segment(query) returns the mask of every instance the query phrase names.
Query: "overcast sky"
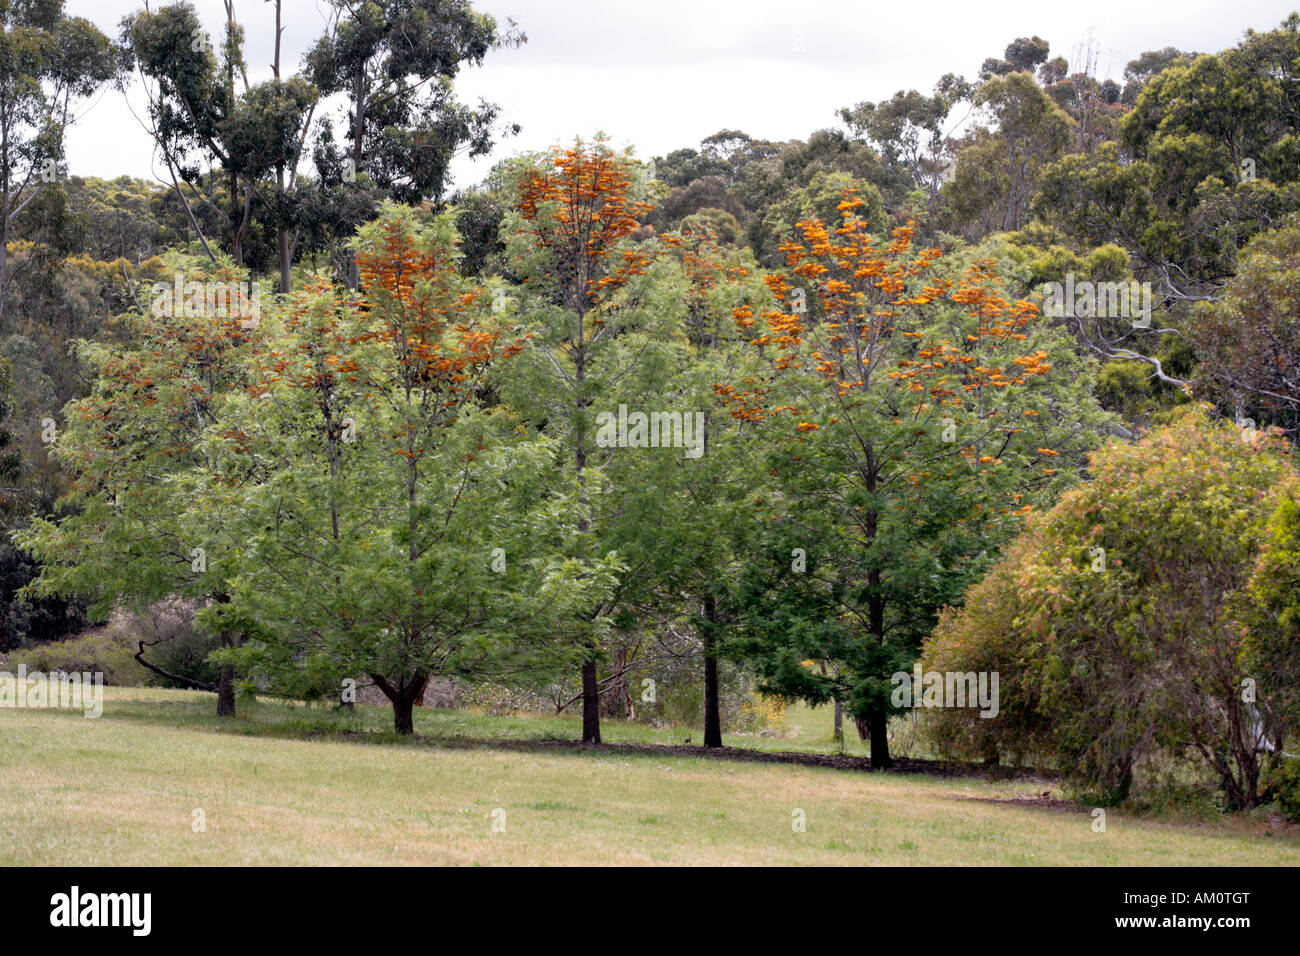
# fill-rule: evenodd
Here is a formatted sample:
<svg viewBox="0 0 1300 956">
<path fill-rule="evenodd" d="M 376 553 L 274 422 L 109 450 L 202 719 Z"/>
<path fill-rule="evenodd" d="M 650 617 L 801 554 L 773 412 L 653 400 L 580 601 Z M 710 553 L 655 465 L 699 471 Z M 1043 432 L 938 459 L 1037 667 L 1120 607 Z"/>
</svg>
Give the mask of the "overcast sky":
<svg viewBox="0 0 1300 956">
<path fill-rule="evenodd" d="M 504 118 L 523 126 L 521 134 L 498 147 L 495 158 L 605 131 L 617 146 L 633 146 L 641 157 L 660 155 L 728 127 L 765 139 L 805 138 L 812 130 L 835 125 L 838 107 L 888 97 L 901 88 L 929 91 L 940 76 L 953 71 L 973 80 L 984 58 L 1000 55 L 1011 38 L 1037 34 L 1074 65 L 1090 41 L 1097 49 L 1099 74 L 1119 79 L 1125 64 L 1144 51 L 1169 46 L 1209 53 L 1234 45 L 1247 28 L 1274 29 L 1300 0 L 1090 0 L 1076 4 L 1018 0 L 892 0 L 481 0 L 475 5 L 502 21 L 512 16 L 529 38 L 522 48 L 491 53 L 482 68 L 465 71 L 457 83 L 462 99 L 486 98 L 503 106 Z M 153 178 L 159 171 L 150 140 L 133 114 L 143 116 L 143 99 L 137 85 L 125 95 L 110 90 L 85 103 L 68 138 L 68 159 L 73 174 L 109 177 L 125 174 Z M 250 80 L 268 79 L 273 40 L 273 7 L 265 0 L 236 0 L 236 13 L 246 30 Z M 293 66 L 324 28 L 326 5 L 316 0 L 284 0 L 284 62 Z M 116 37 L 121 18 L 144 0 L 66 0 L 66 9 Z M 225 16 L 222 0 L 195 0 L 199 15 L 217 37 Z M 492 159 L 457 162 L 456 185 L 469 185 L 486 174 Z"/>
</svg>

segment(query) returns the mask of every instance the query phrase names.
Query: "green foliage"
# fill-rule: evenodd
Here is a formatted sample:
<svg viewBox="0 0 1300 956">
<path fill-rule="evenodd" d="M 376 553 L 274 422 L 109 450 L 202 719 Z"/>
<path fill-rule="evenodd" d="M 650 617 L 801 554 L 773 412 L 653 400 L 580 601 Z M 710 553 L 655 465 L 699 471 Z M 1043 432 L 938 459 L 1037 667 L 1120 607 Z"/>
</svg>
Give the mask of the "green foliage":
<svg viewBox="0 0 1300 956">
<path fill-rule="evenodd" d="M 1278 740 L 1300 728 L 1300 505 L 1289 499 L 1281 502 L 1264 530 L 1262 548 L 1248 584 L 1249 599 L 1241 603 L 1240 614 L 1249 627 L 1244 650 L 1244 667 L 1259 684 L 1259 704 Z"/>
<path fill-rule="evenodd" d="M 104 682 L 110 685 L 139 686 L 154 683 L 154 675 L 139 664 L 134 658 L 136 648 L 131 634 L 120 628 L 104 627 L 67 640 L 44 643 L 31 648 L 10 652 L 5 659 L 4 668 L 12 672 L 22 664 L 28 672 L 39 671 L 45 674 L 62 671 L 68 673 L 102 673 Z"/>
<path fill-rule="evenodd" d="M 1242 419 L 1251 418 L 1259 425 L 1279 425 L 1292 433 L 1300 423 L 1300 327 L 1294 319 L 1300 307 L 1300 214 L 1292 214 L 1276 228 L 1259 234 L 1242 251 L 1235 276 L 1227 282 L 1217 300 L 1200 304 L 1193 314 L 1196 356 L 1200 359 L 1200 389 Z"/>
<path fill-rule="evenodd" d="M 992 575 L 970 593 L 966 609 L 949 613 L 926 645 L 925 666 L 957 670 L 983 669 L 1000 671 L 1002 686 L 1021 689 L 986 730 L 974 714 L 946 713 L 936 720 L 936 736 L 959 753 L 1048 751 L 1074 785 L 1116 801 L 1127 797 L 1144 756 L 1158 752 L 1195 752 L 1220 782 L 1230 807 L 1249 808 L 1257 802 L 1258 763 L 1253 718 L 1242 693 L 1243 628 L 1235 600 L 1248 585 L 1269 515 L 1300 488 L 1300 480 L 1277 439 L 1256 435 L 1246 442 L 1238 430 L 1194 409 L 1171 425 L 1156 429 L 1134 445 L 1113 443 L 1090 458 L 1092 480 L 1065 494 L 1053 509 L 1032 523 Z"/>
<path fill-rule="evenodd" d="M 1263 791 L 1265 798 L 1275 800 L 1285 817 L 1292 822 L 1300 824 L 1300 758 L 1290 757 L 1283 757 L 1271 760 L 1265 772 L 1265 780 Z"/>
</svg>

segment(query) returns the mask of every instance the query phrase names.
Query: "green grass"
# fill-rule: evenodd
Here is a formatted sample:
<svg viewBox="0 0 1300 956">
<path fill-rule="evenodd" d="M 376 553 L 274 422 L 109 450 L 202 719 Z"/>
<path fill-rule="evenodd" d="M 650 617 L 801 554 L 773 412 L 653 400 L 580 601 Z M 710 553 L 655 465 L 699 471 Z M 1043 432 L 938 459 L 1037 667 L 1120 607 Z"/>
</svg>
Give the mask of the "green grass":
<svg viewBox="0 0 1300 956">
<path fill-rule="evenodd" d="M 1208 822 L 1128 817 L 1111 811 L 1106 833 L 1093 833 L 1091 815 L 992 802 L 1055 789 L 1042 781 L 993 782 L 978 778 L 944 779 L 609 750 L 517 750 L 449 746 L 394 738 L 386 708 L 358 707 L 355 715 L 273 701 L 241 702 L 241 717 L 219 723 L 209 695 L 149 689 L 107 688 L 104 717 L 91 721 L 72 711 L 0 709 L 0 864 L 146 865 L 151 864 L 825 864 L 1300 865 L 1300 837 L 1264 819 L 1220 817 Z M 578 724 L 573 717 L 494 717 L 460 711 L 419 710 L 417 733 L 438 738 L 574 739 Z M 733 738 L 727 742 L 774 749 L 834 749 L 825 711 L 792 710 L 787 738 Z M 691 731 L 657 730 L 608 720 L 604 732 L 609 742 L 680 743 Z M 195 809 L 205 813 L 206 833 L 192 830 Z M 806 816 L 806 832 L 792 831 L 795 810 Z"/>
</svg>

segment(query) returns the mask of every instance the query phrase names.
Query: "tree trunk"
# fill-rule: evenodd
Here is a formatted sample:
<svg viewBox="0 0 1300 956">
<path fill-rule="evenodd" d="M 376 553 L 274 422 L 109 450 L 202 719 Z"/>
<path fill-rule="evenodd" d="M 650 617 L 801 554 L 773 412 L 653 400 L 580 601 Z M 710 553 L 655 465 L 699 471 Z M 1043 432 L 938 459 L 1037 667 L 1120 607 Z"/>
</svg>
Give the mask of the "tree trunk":
<svg viewBox="0 0 1300 956">
<path fill-rule="evenodd" d="M 414 701 L 404 695 L 400 695 L 392 701 L 394 712 L 394 729 L 399 734 L 413 734 L 414 730 L 413 721 L 413 713 Z"/>
<path fill-rule="evenodd" d="M 870 739 L 870 758 L 872 769 L 886 769 L 893 765 L 889 752 L 887 732 L 888 724 L 888 717 L 886 713 L 879 713 L 868 716 L 868 728 Z"/>
<path fill-rule="evenodd" d="M 291 264 L 288 231 L 281 227 L 277 232 L 277 247 L 280 271 L 280 292 L 286 294 L 291 291 Z"/>
<path fill-rule="evenodd" d="M 705 667 L 704 680 L 704 746 L 718 748 L 723 747 L 720 714 L 718 666 L 716 651 L 716 637 L 714 632 L 717 621 L 716 601 L 711 593 L 704 599 L 704 614 L 706 623 L 704 631 L 704 663 Z"/>
<path fill-rule="evenodd" d="M 843 705 L 841 700 L 837 696 L 833 703 L 833 739 L 838 743 L 842 745 L 844 740 L 843 727 Z"/>
<path fill-rule="evenodd" d="M 597 678 L 597 664 L 593 656 L 582 664 L 583 716 L 583 743 L 601 743 L 599 706 L 599 688 Z"/>
<path fill-rule="evenodd" d="M 224 665 L 220 668 L 217 691 L 217 717 L 234 717 L 236 713 L 236 703 L 234 682 L 235 672 L 233 665 Z M 231 635 L 223 633 L 219 638 L 221 646 L 226 648 L 234 646 L 235 642 Z"/>
<path fill-rule="evenodd" d="M 4 317 L 8 286 L 8 277 L 7 244 L 9 231 L 7 220 L 7 212 L 1 214 L 5 220 L 0 228 L 0 318 Z M 7 201 L 3 204 L 7 207 Z"/>
<path fill-rule="evenodd" d="M 371 672 L 370 676 L 376 685 L 392 703 L 394 714 L 394 729 L 399 734 L 410 734 L 414 733 L 413 718 L 413 708 L 422 698 L 430 676 L 426 673 L 417 671 L 410 677 L 402 677 L 395 685 L 382 675 Z"/>
<path fill-rule="evenodd" d="M 234 717 L 236 713 L 236 702 L 234 682 L 234 667 L 230 665 L 223 665 L 220 670 L 217 693 L 217 717 Z"/>
</svg>

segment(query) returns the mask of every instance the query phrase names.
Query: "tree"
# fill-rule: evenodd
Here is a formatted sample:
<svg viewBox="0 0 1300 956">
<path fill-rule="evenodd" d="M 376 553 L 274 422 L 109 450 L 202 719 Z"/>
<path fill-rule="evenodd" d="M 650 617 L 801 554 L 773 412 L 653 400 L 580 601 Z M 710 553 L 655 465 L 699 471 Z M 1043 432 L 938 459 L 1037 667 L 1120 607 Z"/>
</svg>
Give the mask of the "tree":
<svg viewBox="0 0 1300 956">
<path fill-rule="evenodd" d="M 1156 752 L 1197 754 L 1220 784 L 1230 807 L 1247 810 L 1256 805 L 1260 752 L 1281 724 L 1259 722 L 1242 654 L 1255 638 L 1250 614 L 1252 573 L 1273 560 L 1259 557 L 1267 520 L 1280 513 L 1277 531 L 1286 528 L 1285 502 L 1295 500 L 1300 476 L 1286 458 L 1289 448 L 1275 435 L 1238 429 L 1195 408 L 1135 443 L 1113 442 L 1090 457 L 1091 480 L 1070 491 L 1026 531 L 988 581 L 971 592 L 966 609 L 948 614 L 927 644 L 923 666 L 963 671 L 975 668 L 997 671 L 1018 694 L 1012 709 L 989 721 L 954 712 L 937 717 L 954 752 L 990 756 L 1002 751 L 1046 751 L 1075 785 L 1115 802 L 1130 794 L 1143 758 Z M 1295 699 L 1289 669 L 1258 676 L 1260 708 L 1271 718 L 1283 715 L 1267 705 Z M 1268 605 L 1268 585 L 1254 596 Z M 971 722 L 989 725 L 972 731 Z"/>
<path fill-rule="evenodd" d="M 1242 251 L 1234 277 L 1228 281 L 1215 302 L 1199 303 L 1189 324 L 1195 331 L 1194 343 L 1200 363 L 1198 391 L 1217 400 L 1239 420 L 1254 417 L 1293 433 L 1300 425 L 1300 331 L 1295 320 L 1298 304 L 1295 282 L 1300 273 L 1300 216 L 1293 214 L 1278 228 L 1258 235 Z"/>
<path fill-rule="evenodd" d="M 1073 122 L 1027 73 L 1013 73 L 987 80 L 975 92 L 975 101 L 995 129 L 978 128 L 960 148 L 952 182 L 945 190 L 957 225 L 976 228 L 975 235 L 1018 229 L 1027 222 L 1043 168 L 1065 152 Z"/>
<path fill-rule="evenodd" d="M 246 265 L 246 241 L 250 235 L 258 189 L 273 171 L 278 175 L 272 227 L 277 233 L 282 289 L 288 289 L 289 244 L 282 207 L 286 200 L 285 170 L 294 173 L 318 92 L 301 76 L 282 81 L 279 71 L 280 7 L 276 4 L 274 79 L 250 86 L 243 57 L 243 27 L 235 20 L 233 0 L 226 0 L 225 34 L 217 56 L 192 4 L 186 0 L 152 11 L 144 9 L 122 20 L 123 40 L 147 85 L 151 133 L 168 170 L 172 185 L 205 252 L 212 254 L 194 206 L 204 205 L 222 224 L 235 265 Z M 215 182 L 205 182 L 200 163 L 205 160 L 213 167 L 208 179 L 224 179 L 227 193 L 224 205 L 216 198 Z"/>
<path fill-rule="evenodd" d="M 1233 613 L 1246 627 L 1242 658 L 1243 670 L 1252 676 L 1249 695 L 1256 706 L 1255 723 L 1247 732 L 1259 732 L 1259 744 L 1265 743 L 1277 750 L 1300 729 L 1300 596 L 1300 506 L 1294 498 L 1283 498 L 1263 530 L 1260 550 L 1244 593 L 1237 594 Z"/>
<path fill-rule="evenodd" d="M 486 297 L 457 274 L 454 227 L 449 213 L 425 225 L 410 208 L 386 203 L 379 219 L 361 229 L 355 246 L 362 284 L 356 301 L 322 279 L 293 294 L 266 330 L 259 377 L 230 424 L 210 438 L 226 460 L 208 493 L 215 497 L 235 493 L 247 555 L 229 602 L 206 613 L 256 635 L 258 641 L 226 657 L 275 676 L 305 670 L 339 678 L 364 672 L 392 702 L 397 733 L 413 733 L 413 709 L 431 676 L 498 681 L 532 679 L 575 661 L 583 649 L 567 623 L 574 605 L 598 600 L 613 576 L 609 561 L 582 567 L 570 555 L 574 531 L 567 516 L 576 503 L 549 482 L 557 449 L 546 439 L 522 437 L 512 416 L 485 401 L 487 370 L 519 353 L 524 341 L 493 320 Z M 233 476 L 261 471 L 259 481 L 235 482 Z"/>
<path fill-rule="evenodd" d="M 65 132 L 75 120 L 75 107 L 105 83 L 120 77 L 118 49 L 87 20 L 65 16 L 61 0 L 38 3 L 7 2 L 0 5 L 0 317 L 4 314 L 10 278 L 8 251 L 15 219 L 61 175 Z"/>
<path fill-rule="evenodd" d="M 151 305 L 126 316 L 131 340 L 127 345 L 81 342 L 78 354 L 95 376 L 90 394 L 67 405 L 52 453 L 74 478 L 61 503 L 62 517 L 35 520 L 14 539 L 43 564 L 41 575 L 24 590 L 34 596 L 89 596 L 93 615 L 102 619 L 118 606 L 139 607 L 172 595 L 212 605 L 228 603 L 243 544 L 232 534 L 238 513 L 230 509 L 230 496 L 214 497 L 202 492 L 221 466 L 206 442 L 207 432 L 223 427 L 230 398 L 250 385 L 250 360 L 258 334 L 247 278 L 228 263 L 209 272 L 197 261 L 174 257 L 170 265 L 186 282 L 179 296 L 168 282 L 155 287 Z M 218 716 L 233 716 L 235 709 L 234 667 L 226 665 L 216 686 L 178 677 L 185 685 L 216 692 Z M 217 632 L 223 646 L 236 646 L 244 634 L 224 628 Z M 160 670 L 145 659 L 146 643 L 141 640 L 136 658 L 147 668 Z M 245 290 L 243 309 L 230 299 L 237 289 Z"/>
<path fill-rule="evenodd" d="M 566 449 L 565 470 L 578 489 L 577 527 L 583 561 L 614 552 L 628 569 L 616 591 L 584 612 L 588 625 L 610 618 L 625 598 L 624 584 L 636 584 L 662 545 L 646 540 L 643 507 L 657 506 L 634 480 L 609 473 L 662 465 L 661 460 L 598 439 L 597 414 L 662 408 L 673 329 L 681 300 L 659 278 L 663 267 L 656 268 L 657 246 L 637 243 L 633 236 L 651 206 L 641 198 L 646 186 L 637 162 L 599 142 L 560 149 L 522 164 L 516 173 L 517 208 L 508 215 L 504 228 L 509 269 L 520 279 L 520 308 L 532 337 L 519 382 L 503 385 L 514 406 L 529 409 L 532 423 L 557 438 Z M 600 646 L 593 636 L 582 666 L 583 741 L 599 744 Z M 607 487 L 627 506 L 602 508 L 593 521 L 593 495 L 604 495 Z"/>
<path fill-rule="evenodd" d="M 490 50 L 522 44 L 527 39 L 510 20 L 503 31 L 491 16 L 479 12 L 466 0 L 375 0 L 358 6 L 343 0 L 330 0 L 336 10 L 337 30 L 319 40 L 306 56 L 306 75 L 323 97 L 342 95 L 348 103 L 343 145 L 336 142 L 331 121 L 325 118 L 315 160 L 324 180 L 333 181 L 332 171 L 344 170 L 343 182 L 369 184 L 382 197 L 408 204 L 441 199 L 447 184 L 450 162 L 457 152 L 479 157 L 488 153 L 497 134 L 498 107 L 483 100 L 473 108 L 455 99 L 452 83 L 464 67 L 481 65 Z M 355 187 L 339 185 L 341 203 Z M 345 225 L 343 235 L 349 235 L 355 223 Z"/>
<path fill-rule="evenodd" d="M 927 96 L 914 90 L 897 92 L 891 99 L 877 104 L 865 102 L 840 110 L 840 116 L 855 135 L 863 138 L 879 151 L 886 169 L 901 169 L 906 172 L 909 186 L 925 190 L 932 207 L 938 195 L 943 173 L 943 158 L 948 146 L 949 133 L 944 127 L 952 110 L 959 104 L 972 100 L 973 87 L 962 78 L 949 73 L 937 83 L 933 95 Z"/>
<path fill-rule="evenodd" d="M 842 699 L 869 731 L 873 767 L 889 767 L 890 675 L 908 667 L 937 610 L 972 582 L 1029 509 L 1068 482 L 1101 417 L 1090 398 L 1087 366 L 1075 366 L 1060 327 L 1039 318 L 1032 303 L 1005 298 L 996 262 L 978 258 L 961 272 L 948 268 L 939 249 L 913 250 L 914 227 L 898 228 L 882 247 L 870 234 L 860 198 L 849 193 L 841 200 L 839 227 L 808 219 L 784 245 L 789 273 L 768 279 L 782 307 L 761 314 L 737 313 L 768 363 L 770 384 L 735 389 L 736 408 L 767 420 L 782 494 L 770 503 L 771 543 L 753 571 L 745 651 L 773 691 L 817 703 Z M 806 661 L 836 661 L 834 673 L 816 674 L 801 664 Z"/>
<path fill-rule="evenodd" d="M 659 526 L 669 548 L 659 566 L 650 602 L 659 607 L 676 608 L 685 602 L 703 657 L 703 746 L 722 747 L 720 663 L 727 655 L 730 634 L 741 618 L 743 566 L 754 550 L 754 525 L 761 513 L 756 505 L 765 487 L 762 440 L 755 417 L 736 405 L 733 383 L 761 376 L 761 363 L 744 344 L 745 334 L 733 319 L 736 312 L 770 309 L 773 299 L 750 255 L 723 248 L 707 226 L 687 220 L 678 234 L 662 237 L 680 264 L 686 280 L 684 330 L 690 349 L 679 355 L 683 365 L 669 391 L 689 398 L 684 405 L 703 409 L 707 431 L 702 456 L 672 461 L 672 467 L 660 473 L 659 494 L 669 505 Z"/>
</svg>

